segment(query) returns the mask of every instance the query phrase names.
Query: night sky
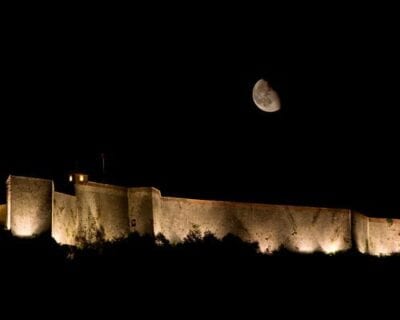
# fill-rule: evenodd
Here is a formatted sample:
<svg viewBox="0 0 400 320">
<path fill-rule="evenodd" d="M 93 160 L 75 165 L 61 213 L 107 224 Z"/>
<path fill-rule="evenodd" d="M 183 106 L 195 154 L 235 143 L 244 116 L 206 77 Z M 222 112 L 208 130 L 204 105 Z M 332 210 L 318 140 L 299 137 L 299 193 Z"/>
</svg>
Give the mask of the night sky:
<svg viewBox="0 0 400 320">
<path fill-rule="evenodd" d="M 22 25 L 10 25 L 7 32 L 6 57 L 3 61 L 0 180 L 4 182 L 8 174 L 55 178 L 57 189 L 64 189 L 69 171 L 75 169 L 87 170 L 95 180 L 130 186 L 153 186 L 161 189 L 162 194 L 198 198 L 347 207 L 360 208 L 377 215 L 400 217 L 398 199 L 399 164 L 398 147 L 398 54 L 390 31 L 397 28 L 381 25 L 379 31 L 374 24 L 352 23 L 344 18 L 329 21 L 323 15 L 314 23 L 306 23 L 302 26 L 279 19 L 267 22 L 255 10 L 242 15 L 209 11 L 207 15 L 149 15 L 148 19 L 135 20 L 135 16 L 112 23 L 101 17 L 102 23 L 68 20 Z M 273 114 L 263 113 L 251 101 L 251 88 L 259 78 L 267 79 L 281 96 L 282 110 Z M 106 154 L 106 176 L 101 175 L 100 153 Z M 5 187 L 1 187 L 1 200 L 5 203 Z"/>
</svg>

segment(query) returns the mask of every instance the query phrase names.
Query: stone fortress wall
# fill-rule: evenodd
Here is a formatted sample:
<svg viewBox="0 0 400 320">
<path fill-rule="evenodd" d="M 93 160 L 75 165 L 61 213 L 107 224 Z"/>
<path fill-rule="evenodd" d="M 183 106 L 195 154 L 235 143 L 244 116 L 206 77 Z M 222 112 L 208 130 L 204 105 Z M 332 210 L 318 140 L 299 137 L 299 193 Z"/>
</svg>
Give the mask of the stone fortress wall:
<svg viewBox="0 0 400 320">
<path fill-rule="evenodd" d="M 311 253 L 316 251 L 331 253 L 350 249 L 353 241 L 360 252 L 373 255 L 388 255 L 400 252 L 400 219 L 371 218 L 348 209 L 342 209 L 246 203 L 165 197 L 156 188 L 127 188 L 91 182 L 75 183 L 75 195 L 54 192 L 53 182 L 49 180 L 10 176 L 7 182 L 7 206 L 0 206 L 0 223 L 2 215 L 7 228 L 16 236 L 33 236 L 50 230 L 53 237 L 59 244 L 76 245 L 101 241 L 110 241 L 128 236 L 132 232 L 153 235 L 162 234 L 172 243 L 182 242 L 191 230 L 197 230 L 202 233 L 210 232 L 220 239 L 229 233 L 239 237 L 245 241 L 258 242 L 261 251 L 269 253 L 278 250 L 283 247 L 295 252 Z"/>
<path fill-rule="evenodd" d="M 53 200 L 52 223 L 52 230 L 51 230 L 53 238 L 59 243 L 69 245 L 75 245 L 77 237 L 79 237 L 79 229 L 80 231 L 79 221 L 76 203 L 76 196 L 55 192 Z"/>
<path fill-rule="evenodd" d="M 54 188 L 51 180 L 10 176 L 7 181 L 7 228 L 11 230 L 12 234 L 16 236 L 29 236 L 38 235 L 51 229 L 51 220 Z"/>
<path fill-rule="evenodd" d="M 229 233 L 236 235 L 245 241 L 258 242 L 261 251 L 273 252 L 282 247 L 298 252 L 311 252 L 318 251 L 329 252 L 342 251 L 351 248 L 351 212 L 346 209 L 336 209 L 275 205 L 198 200 L 164 197 L 161 201 L 161 209 L 155 217 L 155 233 L 161 233 L 173 242 L 182 241 L 187 234 L 194 226 L 198 226 L 201 232 L 210 231 L 220 239 Z"/>
<path fill-rule="evenodd" d="M 358 212 L 353 212 L 353 236 L 358 250 L 362 253 L 374 255 L 391 255 L 396 253 L 400 253 L 400 219 L 378 218 L 368 217 Z"/>
</svg>

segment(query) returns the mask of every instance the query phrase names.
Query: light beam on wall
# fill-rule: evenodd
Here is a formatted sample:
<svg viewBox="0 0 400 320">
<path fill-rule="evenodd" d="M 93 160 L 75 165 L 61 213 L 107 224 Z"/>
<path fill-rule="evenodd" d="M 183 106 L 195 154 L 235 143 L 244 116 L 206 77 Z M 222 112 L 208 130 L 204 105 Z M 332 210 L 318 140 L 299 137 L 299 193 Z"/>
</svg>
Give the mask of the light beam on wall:
<svg viewBox="0 0 400 320">
<path fill-rule="evenodd" d="M 327 254 L 333 254 L 341 250 L 343 246 L 342 242 L 337 240 L 335 241 L 334 241 L 327 243 L 322 246 L 322 251 Z"/>
<path fill-rule="evenodd" d="M 303 239 L 305 240 L 300 240 L 296 243 L 297 245 L 298 251 L 302 253 L 312 253 L 318 251 L 319 247 L 315 242 L 316 241 L 309 240 Z"/>
<path fill-rule="evenodd" d="M 12 231 L 14 235 L 21 237 L 30 237 L 34 236 L 37 232 L 36 228 L 34 227 L 37 225 L 33 220 L 26 217 L 18 219 L 17 220 L 13 222 L 13 226 Z"/>
</svg>

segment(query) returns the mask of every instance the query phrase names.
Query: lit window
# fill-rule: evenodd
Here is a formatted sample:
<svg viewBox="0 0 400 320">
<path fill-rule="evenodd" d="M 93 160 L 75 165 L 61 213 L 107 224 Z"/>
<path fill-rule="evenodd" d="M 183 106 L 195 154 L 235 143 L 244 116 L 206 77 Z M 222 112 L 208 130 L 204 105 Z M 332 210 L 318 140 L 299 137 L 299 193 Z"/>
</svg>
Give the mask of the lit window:
<svg viewBox="0 0 400 320">
<path fill-rule="evenodd" d="M 82 182 L 84 181 L 84 176 L 82 175 L 79 176 L 79 181 Z"/>
<path fill-rule="evenodd" d="M 69 177 L 69 182 L 72 182 L 73 180 L 73 176 L 71 174 Z"/>
</svg>

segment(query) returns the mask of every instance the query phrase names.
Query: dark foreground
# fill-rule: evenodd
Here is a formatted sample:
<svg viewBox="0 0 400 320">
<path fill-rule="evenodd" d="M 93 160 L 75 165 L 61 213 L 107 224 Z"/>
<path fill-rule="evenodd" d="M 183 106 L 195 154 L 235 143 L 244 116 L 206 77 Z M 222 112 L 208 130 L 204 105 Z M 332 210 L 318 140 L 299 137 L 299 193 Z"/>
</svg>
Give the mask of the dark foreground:
<svg viewBox="0 0 400 320">
<path fill-rule="evenodd" d="M 233 236 L 228 236 L 220 242 L 211 235 L 201 239 L 192 234 L 182 245 L 172 246 L 160 237 L 156 242 L 150 237 L 141 237 L 135 234 L 124 240 L 80 249 L 58 245 L 50 236 L 46 235 L 33 239 L 18 239 L 3 230 L 0 234 L 0 246 L 2 289 L 6 299 L 39 300 L 46 305 L 50 300 L 63 304 L 65 308 L 70 309 L 70 304 L 83 306 L 96 311 L 121 304 L 125 306 L 121 310 L 142 309 L 145 303 L 153 302 L 154 306 L 167 305 L 175 310 L 177 305 L 200 304 L 198 311 L 208 309 L 215 302 L 219 307 L 227 298 L 229 312 L 235 308 L 247 308 L 249 304 L 259 308 L 276 308 L 276 302 L 314 305 L 315 303 L 336 306 L 348 304 L 355 306 L 354 301 L 361 298 L 364 305 L 372 299 L 375 307 L 379 300 L 389 301 L 399 295 L 400 256 L 380 258 L 362 255 L 352 251 L 333 255 L 317 254 L 304 255 L 281 251 L 271 256 L 258 254 L 256 244 L 245 243 Z M 289 308 L 284 312 L 296 312 Z"/>
</svg>

